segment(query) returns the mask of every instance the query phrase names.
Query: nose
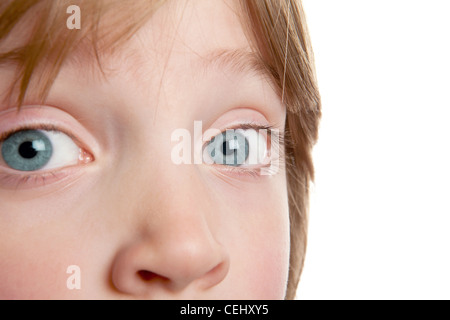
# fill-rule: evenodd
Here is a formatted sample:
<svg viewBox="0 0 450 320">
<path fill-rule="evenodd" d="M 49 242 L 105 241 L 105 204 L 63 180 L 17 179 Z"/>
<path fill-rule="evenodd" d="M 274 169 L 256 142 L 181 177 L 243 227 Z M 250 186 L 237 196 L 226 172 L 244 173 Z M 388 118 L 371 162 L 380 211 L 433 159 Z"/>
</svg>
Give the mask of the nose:
<svg viewBox="0 0 450 320">
<path fill-rule="evenodd" d="M 214 286 L 221 282 L 227 276 L 229 265 L 229 258 L 225 249 L 213 236 L 206 222 L 201 215 L 193 214 L 185 214 L 180 217 L 173 217 L 173 219 L 162 219 L 148 228 L 146 232 L 133 242 L 127 245 L 119 251 L 114 261 L 112 271 L 112 282 L 116 289 L 123 293 L 143 297 L 157 298 L 161 293 L 168 294 L 182 291 L 188 287 L 204 290 Z"/>
</svg>

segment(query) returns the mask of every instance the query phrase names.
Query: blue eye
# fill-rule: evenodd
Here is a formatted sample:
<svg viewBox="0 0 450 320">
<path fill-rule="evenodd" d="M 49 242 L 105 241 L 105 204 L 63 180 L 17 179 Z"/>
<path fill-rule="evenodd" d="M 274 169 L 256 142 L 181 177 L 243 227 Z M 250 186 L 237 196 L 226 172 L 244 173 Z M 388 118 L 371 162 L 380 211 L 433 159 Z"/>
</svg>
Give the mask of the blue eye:
<svg viewBox="0 0 450 320">
<path fill-rule="evenodd" d="M 14 169 L 22 171 L 34 171 L 40 169 L 46 165 L 52 156 L 53 150 L 51 142 L 43 133 L 36 130 L 28 130 L 24 131 L 20 131 L 13 134 L 2 143 L 2 156 L 7 165 Z"/>
<path fill-rule="evenodd" d="M 35 171 L 43 169 L 51 169 L 56 167 L 69 165 L 77 163 L 79 158 L 80 150 L 74 142 L 64 133 L 57 131 L 29 130 L 21 130 L 10 135 L 1 145 L 1 154 L 6 165 L 13 169 L 21 171 Z"/>
<path fill-rule="evenodd" d="M 228 130 L 216 136 L 210 141 L 206 147 L 208 154 L 214 163 L 232 166 L 240 166 L 244 164 L 247 159 L 249 155 L 249 144 L 247 138 L 243 134 L 236 130 Z"/>
</svg>

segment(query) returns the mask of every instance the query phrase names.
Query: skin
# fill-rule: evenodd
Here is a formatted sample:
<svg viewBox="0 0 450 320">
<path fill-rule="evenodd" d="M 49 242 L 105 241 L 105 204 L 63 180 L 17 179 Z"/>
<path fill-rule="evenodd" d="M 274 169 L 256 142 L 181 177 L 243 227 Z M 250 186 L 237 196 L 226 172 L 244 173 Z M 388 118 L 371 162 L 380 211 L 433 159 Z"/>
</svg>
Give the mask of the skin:
<svg viewBox="0 0 450 320">
<path fill-rule="evenodd" d="M 113 56 L 103 58 L 107 77 L 101 78 L 83 70 L 75 61 L 64 64 L 44 106 L 29 97 L 19 113 L 3 103 L 0 112 L 0 133 L 27 123 L 53 123 L 74 135 L 79 146 L 94 157 L 76 165 L 52 170 L 43 184 L 42 172 L 35 172 L 26 183 L 16 184 L 22 173 L 9 169 L 4 161 L 0 163 L 0 299 L 284 299 L 289 265 L 289 223 L 286 176 L 282 166 L 276 174 L 265 176 L 230 172 L 221 166 L 204 164 L 173 164 L 170 153 L 174 145 L 170 135 L 177 129 L 186 128 L 193 135 L 194 121 L 202 121 L 203 131 L 212 128 L 222 129 L 234 124 L 254 122 L 264 125 L 272 124 L 283 133 L 286 111 L 267 79 L 259 75 L 214 69 L 205 74 L 198 72 L 199 59 L 218 48 L 251 50 L 237 15 L 237 4 L 233 1 L 178 1 L 164 4 L 126 45 Z M 69 265 L 78 265 L 81 271 L 81 290 L 68 290 L 66 283 L 71 275 L 66 272 Z M 0 79 L 0 92 L 6 91 L 15 70 L 4 65 Z"/>
</svg>

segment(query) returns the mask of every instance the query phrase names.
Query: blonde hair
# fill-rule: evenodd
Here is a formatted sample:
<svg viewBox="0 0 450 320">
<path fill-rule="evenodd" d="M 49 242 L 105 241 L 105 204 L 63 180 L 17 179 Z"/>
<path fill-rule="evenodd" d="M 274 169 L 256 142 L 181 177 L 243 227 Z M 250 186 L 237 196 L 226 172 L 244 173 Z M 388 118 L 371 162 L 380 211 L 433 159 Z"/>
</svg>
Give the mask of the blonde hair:
<svg viewBox="0 0 450 320">
<path fill-rule="evenodd" d="M 294 299 L 304 262 L 307 238 L 309 186 L 314 177 L 314 172 L 311 151 L 318 137 L 318 127 L 321 114 L 321 103 L 314 68 L 314 60 L 304 14 L 300 0 L 259 0 L 240 0 L 243 27 L 255 50 L 270 71 L 279 94 L 287 108 L 285 136 L 286 144 L 285 154 L 289 201 L 291 252 L 288 285 L 286 293 L 286 299 Z M 148 19 L 164 0 L 141 1 L 107 0 L 109 1 L 73 0 L 10 0 L 0 3 L 0 43 L 6 47 L 6 52 L 0 51 L 0 64 L 8 62 L 17 66 L 17 77 L 12 84 L 8 97 L 11 104 L 11 97 L 17 97 L 14 103 L 20 108 L 31 87 L 36 88 L 40 101 L 44 101 L 63 63 L 72 50 L 90 42 L 93 56 L 100 65 L 99 53 L 106 48 L 116 48 L 129 39 Z M 74 3 L 83 8 L 82 28 L 76 32 L 67 32 L 65 25 L 67 17 L 66 8 Z M 29 33 L 24 39 L 12 39 L 14 29 L 26 28 Z M 112 27 L 114 27 L 114 33 L 107 33 Z M 32 21 L 33 25 L 27 25 L 27 21 Z M 32 13 L 34 19 L 28 19 Z"/>
</svg>

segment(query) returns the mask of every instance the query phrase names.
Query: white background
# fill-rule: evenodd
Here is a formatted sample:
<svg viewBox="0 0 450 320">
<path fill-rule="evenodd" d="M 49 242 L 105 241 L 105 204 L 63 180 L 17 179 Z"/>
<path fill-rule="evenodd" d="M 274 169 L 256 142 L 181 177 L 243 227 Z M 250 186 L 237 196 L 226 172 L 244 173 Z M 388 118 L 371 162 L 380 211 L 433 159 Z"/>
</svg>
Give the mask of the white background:
<svg viewBox="0 0 450 320">
<path fill-rule="evenodd" d="M 316 65 L 323 104 L 323 113 L 319 142 L 314 151 L 316 170 L 316 181 L 313 186 L 308 246 L 305 267 L 297 294 L 297 299 L 450 299 L 450 0 L 423 0 L 303 0 L 316 58 Z"/>
</svg>

